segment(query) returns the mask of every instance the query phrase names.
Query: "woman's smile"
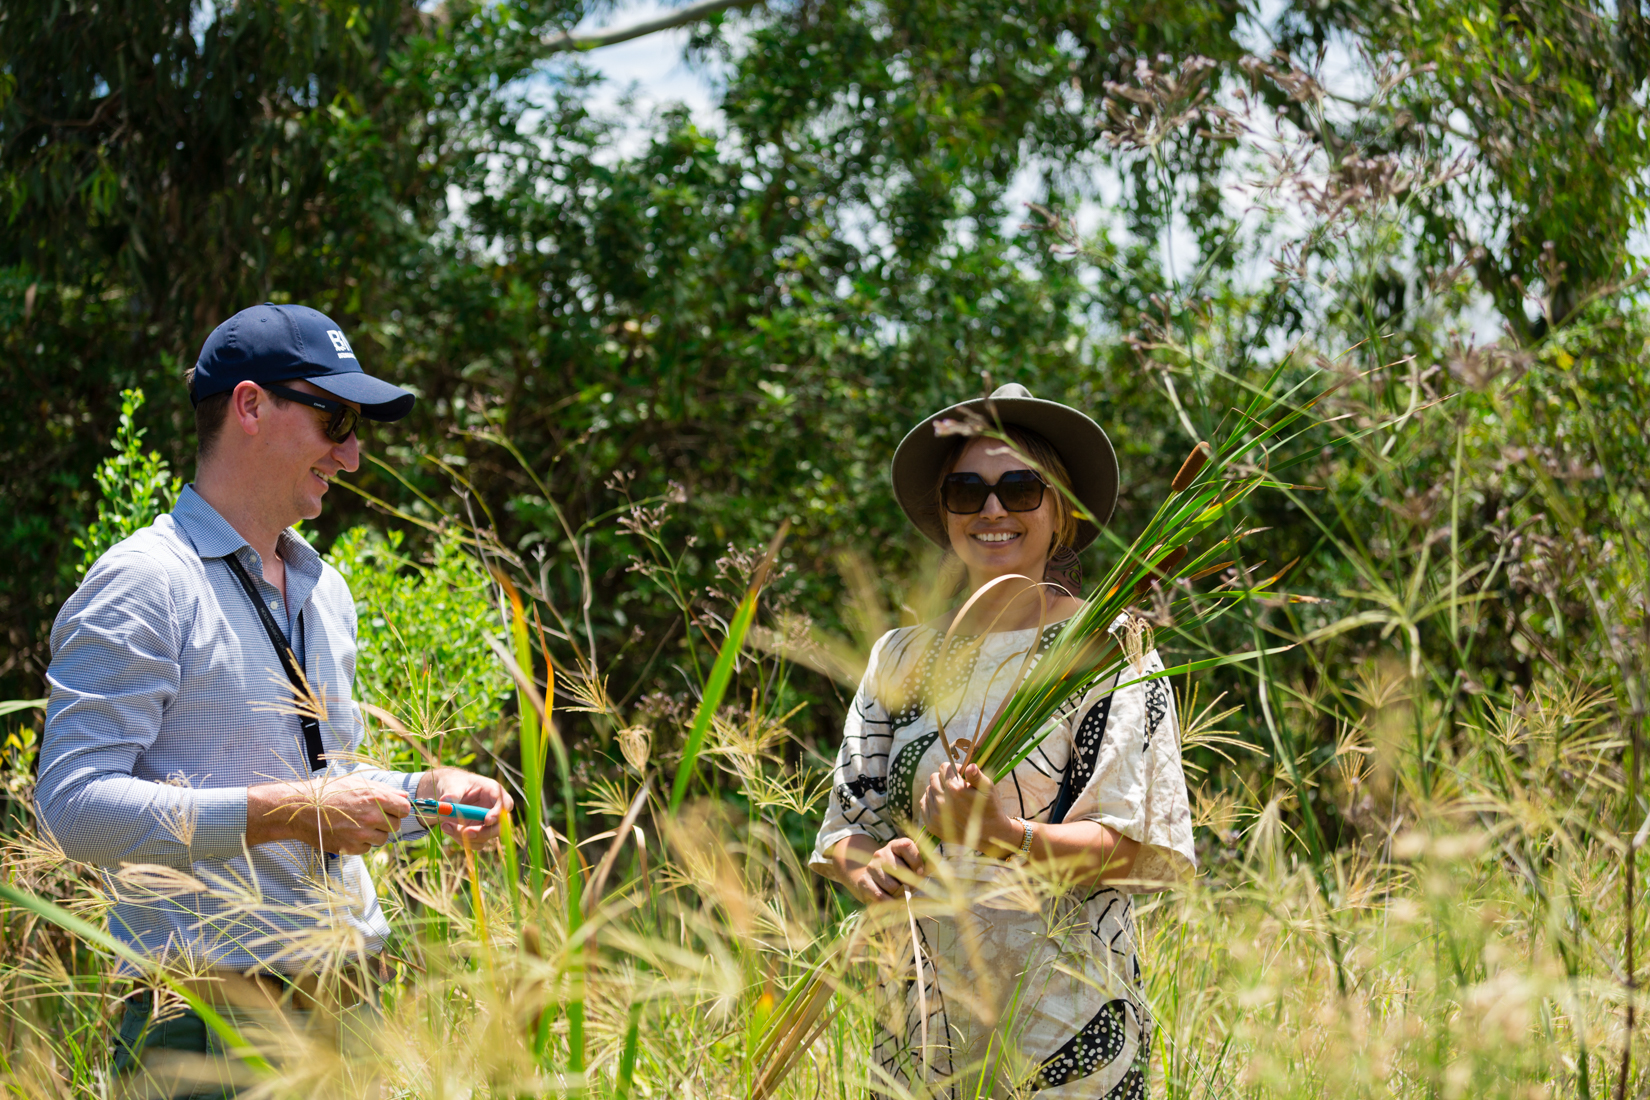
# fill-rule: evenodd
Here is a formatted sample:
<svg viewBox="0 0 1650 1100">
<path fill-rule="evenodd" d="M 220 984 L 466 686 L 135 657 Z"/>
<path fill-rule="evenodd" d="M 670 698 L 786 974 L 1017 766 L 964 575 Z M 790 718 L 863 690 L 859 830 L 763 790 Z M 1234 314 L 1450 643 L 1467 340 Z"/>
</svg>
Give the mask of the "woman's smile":
<svg viewBox="0 0 1650 1100">
<path fill-rule="evenodd" d="M 1023 533 L 1018 531 L 984 531 L 982 532 L 973 532 L 970 537 L 978 541 L 989 544 L 1004 544 L 1020 538 Z"/>
</svg>

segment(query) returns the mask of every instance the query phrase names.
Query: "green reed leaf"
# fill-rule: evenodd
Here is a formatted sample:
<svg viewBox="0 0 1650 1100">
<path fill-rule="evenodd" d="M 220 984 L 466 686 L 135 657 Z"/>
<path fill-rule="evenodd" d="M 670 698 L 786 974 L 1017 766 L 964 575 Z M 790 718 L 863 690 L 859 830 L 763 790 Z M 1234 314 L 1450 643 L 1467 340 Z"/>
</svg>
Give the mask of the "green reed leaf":
<svg viewBox="0 0 1650 1100">
<path fill-rule="evenodd" d="M 157 982 L 166 985 L 178 994 L 227 1047 L 261 1075 L 273 1075 L 273 1067 L 240 1035 L 239 1031 L 210 1006 L 153 961 L 94 925 L 39 896 L 8 883 L 0 882 L 0 899 L 25 910 L 126 961 Z"/>
</svg>

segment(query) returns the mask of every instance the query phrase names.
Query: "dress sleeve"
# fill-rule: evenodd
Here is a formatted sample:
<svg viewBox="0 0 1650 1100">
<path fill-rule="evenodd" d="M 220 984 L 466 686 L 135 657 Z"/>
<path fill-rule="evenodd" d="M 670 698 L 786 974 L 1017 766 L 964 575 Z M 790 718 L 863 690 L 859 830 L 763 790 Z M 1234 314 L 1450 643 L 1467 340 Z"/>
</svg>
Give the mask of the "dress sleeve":
<svg viewBox="0 0 1650 1100">
<path fill-rule="evenodd" d="M 1171 686 L 1165 677 L 1141 682 L 1140 676 L 1164 671 L 1160 655 L 1154 650 L 1145 656 L 1140 672 L 1126 666 L 1112 682 L 1124 685 L 1114 690 L 1096 689 L 1086 701 L 1073 737 L 1072 784 L 1075 793 L 1062 821 L 1098 821 L 1142 845 L 1129 881 L 1115 884 L 1126 892 L 1153 892 L 1190 877 L 1195 871 L 1190 809 L 1180 754 L 1180 728 Z"/>
<path fill-rule="evenodd" d="M 881 668 L 892 633 L 885 635 L 874 645 L 866 670 L 849 709 L 833 776 L 833 786 L 809 865 L 816 868 L 831 866 L 830 851 L 849 835 L 868 835 L 880 845 L 893 838 L 895 831 L 884 815 L 889 760 L 894 728 L 886 706 L 886 693 L 877 689 L 885 674 Z"/>
</svg>

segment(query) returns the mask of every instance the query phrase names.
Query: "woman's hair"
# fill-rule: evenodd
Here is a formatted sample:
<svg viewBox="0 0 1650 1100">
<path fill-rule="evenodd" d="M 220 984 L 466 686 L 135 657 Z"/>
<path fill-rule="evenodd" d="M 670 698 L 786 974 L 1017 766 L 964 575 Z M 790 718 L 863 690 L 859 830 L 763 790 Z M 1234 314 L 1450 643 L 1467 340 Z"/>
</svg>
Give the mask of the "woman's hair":
<svg viewBox="0 0 1650 1100">
<path fill-rule="evenodd" d="M 1058 451 L 1041 435 L 1029 429 L 1014 425 L 1004 425 L 1002 431 L 1014 451 L 1029 461 L 1033 469 L 1051 486 L 1044 498 L 1052 501 L 1054 535 L 1047 555 L 1052 556 L 1058 548 L 1073 546 L 1077 532 L 1077 517 L 1065 493 L 1072 491 L 1070 475 Z M 952 473 L 963 452 L 972 439 L 967 436 L 956 440 L 940 469 L 934 489 L 936 503 L 942 510 L 941 491 L 945 478 Z"/>
</svg>

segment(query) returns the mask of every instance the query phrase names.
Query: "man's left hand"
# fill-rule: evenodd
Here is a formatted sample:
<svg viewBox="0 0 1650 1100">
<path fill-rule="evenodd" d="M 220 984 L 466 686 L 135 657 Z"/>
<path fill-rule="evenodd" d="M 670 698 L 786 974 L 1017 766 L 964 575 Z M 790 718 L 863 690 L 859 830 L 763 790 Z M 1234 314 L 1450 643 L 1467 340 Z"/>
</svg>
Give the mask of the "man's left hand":
<svg viewBox="0 0 1650 1100">
<path fill-rule="evenodd" d="M 423 774 L 418 787 L 417 797 L 491 808 L 487 818 L 478 824 L 449 819 L 440 821 L 439 826 L 447 835 L 465 842 L 472 849 L 481 849 L 500 834 L 500 814 L 513 809 L 513 801 L 503 787 L 495 780 L 460 769 L 443 767 Z"/>
</svg>

